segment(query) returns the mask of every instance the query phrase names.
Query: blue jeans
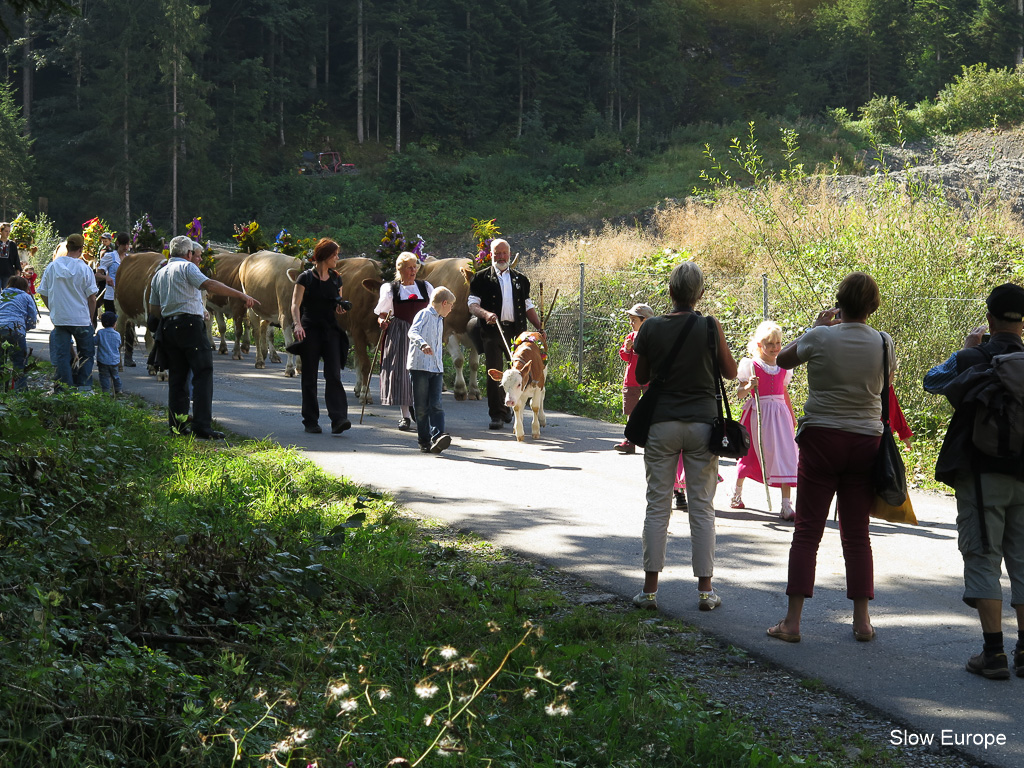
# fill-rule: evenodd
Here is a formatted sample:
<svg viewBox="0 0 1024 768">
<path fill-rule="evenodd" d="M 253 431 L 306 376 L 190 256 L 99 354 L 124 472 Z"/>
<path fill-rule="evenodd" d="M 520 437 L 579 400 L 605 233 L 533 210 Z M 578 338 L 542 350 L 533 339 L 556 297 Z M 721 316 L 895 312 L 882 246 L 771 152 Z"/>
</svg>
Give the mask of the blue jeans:
<svg viewBox="0 0 1024 768">
<path fill-rule="evenodd" d="M 420 370 L 410 370 L 413 387 L 413 396 L 417 419 L 418 442 L 421 447 L 429 447 L 439 436 L 445 432 L 445 423 L 444 414 L 441 403 L 441 397 L 443 385 L 443 374 Z"/>
<path fill-rule="evenodd" d="M 105 393 L 110 392 L 112 384 L 115 393 L 122 393 L 122 383 L 119 376 L 117 364 L 108 364 L 98 363 L 101 390 Z"/>
<path fill-rule="evenodd" d="M 0 327 L 0 344 L 7 343 L 11 345 L 9 353 L 9 360 L 15 372 L 13 389 L 18 390 L 23 390 L 27 388 L 27 380 L 20 372 L 25 370 L 28 351 L 26 336 L 23 332 L 7 327 Z"/>
<path fill-rule="evenodd" d="M 51 362 L 55 369 L 55 380 L 66 385 L 77 387 L 91 386 L 94 357 L 94 330 L 89 324 L 82 326 L 55 326 L 50 335 L 49 353 Z M 73 370 L 71 364 L 71 349 L 72 339 L 74 339 L 78 355 L 78 368 Z"/>
</svg>

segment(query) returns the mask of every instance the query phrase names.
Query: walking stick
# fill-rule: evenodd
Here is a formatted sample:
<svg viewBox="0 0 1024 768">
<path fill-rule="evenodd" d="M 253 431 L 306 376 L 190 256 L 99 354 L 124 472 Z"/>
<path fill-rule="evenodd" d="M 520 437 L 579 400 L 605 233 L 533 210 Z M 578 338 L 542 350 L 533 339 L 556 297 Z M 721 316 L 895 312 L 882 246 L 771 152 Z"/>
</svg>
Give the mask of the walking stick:
<svg viewBox="0 0 1024 768">
<path fill-rule="evenodd" d="M 373 369 L 376 363 L 377 357 L 382 351 L 388 329 L 393 316 L 393 312 L 389 312 L 385 321 L 387 326 L 382 333 L 369 368 L 364 386 L 363 395 L 363 400 L 360 417 L 359 424 L 362 425 L 365 412 L 367 396 L 368 391 Z"/>
<path fill-rule="evenodd" d="M 759 462 L 761 466 L 763 482 L 765 489 L 769 514 L 772 512 L 772 505 L 770 495 L 770 489 L 768 483 L 768 478 L 765 466 L 763 442 L 763 424 L 759 398 L 756 387 L 753 393 L 757 416 L 757 435 L 759 451 Z"/>
</svg>

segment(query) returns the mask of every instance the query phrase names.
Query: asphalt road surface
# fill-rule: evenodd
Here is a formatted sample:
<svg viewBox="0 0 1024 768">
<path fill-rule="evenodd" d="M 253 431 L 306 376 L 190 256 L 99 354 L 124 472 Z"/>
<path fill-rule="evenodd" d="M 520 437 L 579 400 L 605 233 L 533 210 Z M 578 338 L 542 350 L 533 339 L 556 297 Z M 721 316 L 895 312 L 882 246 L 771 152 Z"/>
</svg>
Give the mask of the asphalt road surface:
<svg viewBox="0 0 1024 768">
<path fill-rule="evenodd" d="M 787 561 L 793 526 L 768 513 L 762 486 L 748 481 L 743 494 L 749 509 L 731 510 L 728 503 L 735 471 L 733 461 L 723 460 L 717 497 L 717 549 L 715 585 L 724 602 L 718 611 L 698 613 L 696 583 L 690 567 L 688 518 L 678 512 L 671 523 L 667 566 L 660 581 L 659 602 L 662 612 L 698 626 L 728 642 L 864 702 L 906 726 L 907 734 L 893 736 L 894 749 L 918 750 L 920 739 L 956 746 L 975 760 L 1006 768 L 1024 767 L 1024 678 L 992 682 L 965 672 L 965 660 L 982 649 L 978 616 L 962 602 L 962 562 L 957 549 L 954 499 L 933 494 L 913 494 L 919 527 L 877 523 L 871 526 L 877 595 L 870 608 L 878 636 L 874 643 L 855 643 L 851 628 L 852 604 L 845 597 L 845 574 L 836 522 L 829 521 L 819 552 L 815 596 L 806 603 L 799 645 L 767 638 L 764 631 L 785 615 Z M 368 405 L 362 426 L 351 371 L 345 371 L 353 429 L 339 436 L 304 434 L 299 414 L 299 379 L 284 377 L 282 363 L 257 371 L 252 352 L 242 362 L 215 354 L 214 419 L 221 427 L 243 435 L 293 445 L 326 470 L 387 491 L 418 515 L 435 517 L 626 597 L 634 595 L 642 585 L 640 534 L 645 511 L 643 455 L 621 456 L 611 449 L 623 436 L 620 426 L 552 411 L 540 440 L 532 440 L 528 416 L 525 442 L 517 443 L 508 428 L 489 432 L 485 401 L 456 402 L 448 391 L 443 402 L 453 446 L 438 456 L 418 452 L 415 433 L 397 431 L 398 408 Z M 124 389 L 166 406 L 166 388 L 140 366 L 123 372 Z M 29 338 L 37 356 L 47 360 L 47 315 Z M 1004 604 L 1004 630 L 1008 652 L 1016 641 L 1016 622 L 1008 604 Z"/>
</svg>

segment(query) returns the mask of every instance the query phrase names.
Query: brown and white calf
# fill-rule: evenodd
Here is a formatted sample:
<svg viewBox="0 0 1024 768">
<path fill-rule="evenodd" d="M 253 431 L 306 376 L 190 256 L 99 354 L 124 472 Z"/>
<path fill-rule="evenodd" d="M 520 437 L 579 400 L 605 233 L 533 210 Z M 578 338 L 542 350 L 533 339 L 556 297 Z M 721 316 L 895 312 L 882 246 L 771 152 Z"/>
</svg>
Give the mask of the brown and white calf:
<svg viewBox="0 0 1024 768">
<path fill-rule="evenodd" d="M 503 372 L 493 369 L 487 371 L 489 377 L 495 381 L 500 383 L 506 394 L 505 404 L 514 409 L 514 435 L 519 442 L 524 440 L 523 410 L 527 400 L 531 399 L 531 408 L 534 414 L 531 434 L 534 439 L 540 438 L 540 428 L 546 425 L 546 417 L 543 408 L 545 389 L 546 369 L 539 336 L 531 333 L 523 333 L 517 340 L 517 345 L 511 359 L 511 367 Z"/>
</svg>

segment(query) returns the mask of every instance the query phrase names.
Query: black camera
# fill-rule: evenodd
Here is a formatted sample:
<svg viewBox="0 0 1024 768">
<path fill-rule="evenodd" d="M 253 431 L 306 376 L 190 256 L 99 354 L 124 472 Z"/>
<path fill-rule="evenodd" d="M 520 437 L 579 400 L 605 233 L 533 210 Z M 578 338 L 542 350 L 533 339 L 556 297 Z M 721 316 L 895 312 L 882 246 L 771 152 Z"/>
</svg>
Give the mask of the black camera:
<svg viewBox="0 0 1024 768">
<path fill-rule="evenodd" d="M 339 296 L 335 300 L 338 307 L 347 312 L 352 309 L 352 305 L 351 301 L 345 299 Z"/>
</svg>

